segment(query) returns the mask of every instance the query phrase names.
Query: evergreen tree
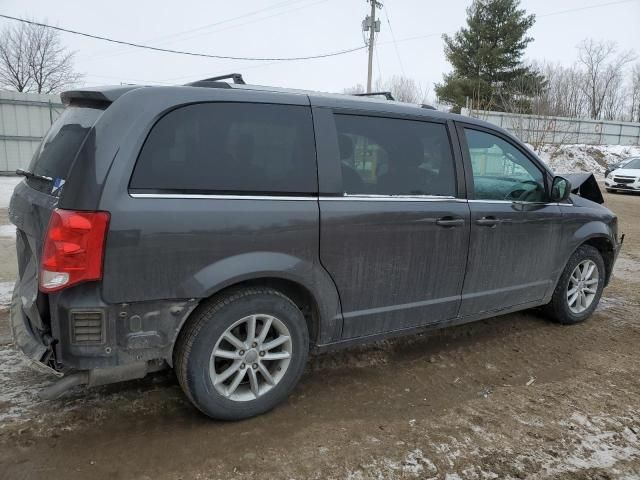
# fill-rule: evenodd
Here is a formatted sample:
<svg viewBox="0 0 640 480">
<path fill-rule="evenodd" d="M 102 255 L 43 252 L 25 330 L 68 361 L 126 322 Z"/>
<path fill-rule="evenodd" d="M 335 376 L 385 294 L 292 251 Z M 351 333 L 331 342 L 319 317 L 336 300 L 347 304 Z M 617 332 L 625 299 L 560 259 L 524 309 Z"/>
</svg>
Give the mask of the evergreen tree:
<svg viewBox="0 0 640 480">
<path fill-rule="evenodd" d="M 506 105 L 520 104 L 520 110 L 526 112 L 530 97 L 539 91 L 544 82 L 542 75 L 521 63 L 525 48 L 533 39 L 526 34 L 535 22 L 535 15 L 527 15 L 525 10 L 520 8 L 520 0 L 475 0 L 467 10 L 467 26 L 460 29 L 454 36 L 444 35 L 446 57 L 453 67 L 453 72 L 445 75 L 443 83 L 436 84 L 435 91 L 441 101 L 452 104 L 457 111 L 465 105 L 467 96 L 473 103 L 474 108 L 493 110 L 504 110 Z"/>
</svg>

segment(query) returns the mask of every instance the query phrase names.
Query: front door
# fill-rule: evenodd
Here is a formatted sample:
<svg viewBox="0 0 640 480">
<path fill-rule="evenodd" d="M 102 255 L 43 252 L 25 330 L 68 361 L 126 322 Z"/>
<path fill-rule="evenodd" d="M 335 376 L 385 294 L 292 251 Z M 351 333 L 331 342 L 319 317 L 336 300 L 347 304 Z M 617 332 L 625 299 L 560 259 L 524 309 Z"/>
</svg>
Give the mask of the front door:
<svg viewBox="0 0 640 480">
<path fill-rule="evenodd" d="M 320 195 L 321 229 L 320 254 L 322 263 L 335 281 L 340 296 L 343 313 L 343 339 L 403 329 L 451 319 L 457 315 L 466 261 L 469 233 L 469 209 L 463 193 L 459 191 L 448 128 L 444 123 L 344 113 L 332 113 L 333 137 L 338 147 L 334 150 L 336 159 L 319 158 L 319 162 L 328 160 L 339 166 L 340 190 L 337 195 Z"/>
<path fill-rule="evenodd" d="M 553 263 L 560 239 L 561 215 L 559 206 L 547 201 L 547 172 L 527 153 L 506 137 L 475 127 L 466 127 L 459 130 L 469 178 L 469 203 L 471 214 L 471 235 L 467 271 L 464 283 L 460 315 L 465 316 L 522 305 L 541 300 L 552 286 L 553 272 L 558 269 Z"/>
</svg>

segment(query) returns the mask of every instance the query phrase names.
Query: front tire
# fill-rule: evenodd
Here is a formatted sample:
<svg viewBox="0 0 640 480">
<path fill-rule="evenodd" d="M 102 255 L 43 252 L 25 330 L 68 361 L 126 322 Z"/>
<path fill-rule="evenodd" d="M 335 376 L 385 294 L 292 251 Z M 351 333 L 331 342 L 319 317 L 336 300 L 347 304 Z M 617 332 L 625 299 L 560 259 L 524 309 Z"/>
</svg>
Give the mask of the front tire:
<svg viewBox="0 0 640 480">
<path fill-rule="evenodd" d="M 616 190 L 609 188 L 605 188 L 605 190 L 609 193 L 616 193 Z"/>
<path fill-rule="evenodd" d="M 267 412 L 285 400 L 298 382 L 304 370 L 308 355 L 309 343 L 308 329 L 303 314 L 291 300 L 279 292 L 269 288 L 247 288 L 229 293 L 206 302 L 196 310 L 181 333 L 175 348 L 174 363 L 179 382 L 186 395 L 197 408 L 205 414 L 215 419 L 226 420 L 240 420 Z"/>
<path fill-rule="evenodd" d="M 604 286 L 606 272 L 603 258 L 597 249 L 588 245 L 581 245 L 573 254 L 569 260 L 558 282 L 551 301 L 545 308 L 548 314 L 556 321 L 563 324 L 574 324 L 584 321 L 590 317 L 597 306 L 601 297 Z"/>
</svg>

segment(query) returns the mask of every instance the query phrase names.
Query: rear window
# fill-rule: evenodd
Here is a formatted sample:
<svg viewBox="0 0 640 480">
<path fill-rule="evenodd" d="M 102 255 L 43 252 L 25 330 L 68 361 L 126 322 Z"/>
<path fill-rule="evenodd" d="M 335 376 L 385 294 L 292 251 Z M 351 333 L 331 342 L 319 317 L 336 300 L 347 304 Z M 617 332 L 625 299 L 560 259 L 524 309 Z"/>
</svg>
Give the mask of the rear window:
<svg viewBox="0 0 640 480">
<path fill-rule="evenodd" d="M 77 107 L 67 107 L 54 123 L 44 138 L 40 146 L 36 151 L 28 170 L 36 175 L 50 177 L 55 180 L 63 180 L 67 177 L 73 162 L 88 133 L 104 110 L 95 108 Z"/>
<path fill-rule="evenodd" d="M 317 171 L 315 163 L 315 148 L 311 115 L 309 107 L 282 105 L 238 103 L 206 103 L 186 106 L 175 110 L 162 117 L 152 129 L 141 151 L 130 182 L 131 191 L 139 191 L 243 194 L 256 193 L 309 194 L 317 192 Z"/>
</svg>

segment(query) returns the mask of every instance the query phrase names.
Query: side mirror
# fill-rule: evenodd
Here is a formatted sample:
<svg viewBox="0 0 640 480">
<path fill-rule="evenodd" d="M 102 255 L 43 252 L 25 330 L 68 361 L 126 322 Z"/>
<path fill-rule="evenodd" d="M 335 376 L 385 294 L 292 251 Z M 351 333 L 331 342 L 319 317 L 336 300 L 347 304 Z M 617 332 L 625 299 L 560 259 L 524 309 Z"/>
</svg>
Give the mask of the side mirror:
<svg viewBox="0 0 640 480">
<path fill-rule="evenodd" d="M 570 196 L 572 187 L 570 181 L 560 176 L 555 176 L 553 179 L 550 198 L 552 202 L 562 202 L 567 200 Z"/>
</svg>

